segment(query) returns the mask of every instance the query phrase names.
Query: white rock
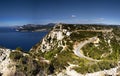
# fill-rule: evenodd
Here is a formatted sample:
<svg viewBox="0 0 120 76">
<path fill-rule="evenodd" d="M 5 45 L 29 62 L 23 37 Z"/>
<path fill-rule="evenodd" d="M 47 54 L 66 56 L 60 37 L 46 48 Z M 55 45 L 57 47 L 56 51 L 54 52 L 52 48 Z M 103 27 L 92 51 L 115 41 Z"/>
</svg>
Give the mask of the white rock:
<svg viewBox="0 0 120 76">
<path fill-rule="evenodd" d="M 64 37 L 61 31 L 60 30 L 57 34 L 57 40 L 62 40 Z"/>
<path fill-rule="evenodd" d="M 5 76 L 14 75 L 16 69 L 14 65 L 13 66 L 13 62 L 10 60 L 9 56 L 11 51 L 8 49 L 4 49 L 0 48 L 0 73 L 2 73 L 2 76 Z"/>
<path fill-rule="evenodd" d="M 69 35 L 72 33 L 68 32 L 66 34 L 67 36 L 71 36 Z"/>
</svg>

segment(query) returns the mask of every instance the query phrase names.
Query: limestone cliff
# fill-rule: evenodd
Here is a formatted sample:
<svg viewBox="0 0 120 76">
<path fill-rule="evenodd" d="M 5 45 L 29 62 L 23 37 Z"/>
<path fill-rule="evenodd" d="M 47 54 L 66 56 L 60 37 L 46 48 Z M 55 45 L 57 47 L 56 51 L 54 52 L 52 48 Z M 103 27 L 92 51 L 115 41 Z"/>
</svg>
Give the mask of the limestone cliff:
<svg viewBox="0 0 120 76">
<path fill-rule="evenodd" d="M 30 52 L 26 53 L 22 52 L 18 50 L 11 51 L 8 49 L 0 49 L 0 74 L 4 76 L 10 76 L 8 75 L 19 76 L 105 76 L 109 75 L 114 76 L 120 75 L 120 65 L 119 67 L 120 59 L 120 27 L 118 26 L 101 25 L 85 24 L 63 24 L 59 23 L 61 24 L 56 24 L 50 32 L 39 42 L 36 45 L 31 48 Z"/>
<path fill-rule="evenodd" d="M 43 38 L 42 41 L 35 45 L 31 50 L 31 51 L 35 56 L 35 58 L 37 58 L 41 57 L 49 61 L 49 68 L 53 68 L 52 69 L 48 69 L 48 74 L 52 75 L 65 76 L 63 75 L 74 76 L 76 73 L 76 76 L 81 76 L 83 75 L 88 76 L 93 75 L 91 76 L 111 75 L 116 76 L 118 73 L 120 54 L 120 43 L 119 45 L 120 39 L 120 33 L 119 35 L 120 30 L 119 26 L 100 25 L 88 25 L 82 24 L 84 25 L 78 24 L 56 24 L 56 25 L 50 32 L 50 33 Z M 70 66 L 73 65 L 75 66 Z"/>
<path fill-rule="evenodd" d="M 12 75 L 10 76 L 14 75 L 14 74 L 16 70 L 15 65 L 14 67 L 14 62 L 11 60 L 9 56 L 11 51 L 9 49 L 1 48 L 0 49 L 0 75 L 5 76 L 7 76 Z"/>
<path fill-rule="evenodd" d="M 0 76 L 38 76 L 36 75 L 40 76 L 43 75 L 43 76 L 45 75 L 44 70 L 39 66 L 43 64 L 39 64 L 34 58 L 30 57 L 30 54 L 24 53 L 19 50 L 12 50 L 4 48 L 0 48 Z"/>
</svg>

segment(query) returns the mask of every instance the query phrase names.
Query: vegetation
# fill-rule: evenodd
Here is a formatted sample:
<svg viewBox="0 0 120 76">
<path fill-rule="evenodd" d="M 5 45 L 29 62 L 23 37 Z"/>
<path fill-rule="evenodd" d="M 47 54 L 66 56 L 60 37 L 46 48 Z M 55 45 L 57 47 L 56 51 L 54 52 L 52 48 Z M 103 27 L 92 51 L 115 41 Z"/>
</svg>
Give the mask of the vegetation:
<svg viewBox="0 0 120 76">
<path fill-rule="evenodd" d="M 43 49 L 36 50 L 38 46 L 39 48 L 42 42 L 42 41 L 35 45 L 29 53 L 30 54 L 25 55 L 20 51 L 23 49 L 19 48 L 16 48 L 17 51 L 11 52 L 10 57 L 12 60 L 16 62 L 17 71 L 20 72 L 22 71 L 25 75 L 32 76 L 36 76 L 41 70 L 42 69 L 45 73 L 49 74 L 53 74 L 57 72 L 62 72 L 60 71 L 67 69 L 65 68 L 69 66 L 69 64 L 79 65 L 78 66 L 71 68 L 82 74 L 91 73 L 102 70 L 107 69 L 113 68 L 113 67 L 117 66 L 118 61 L 120 61 L 120 36 L 119 31 L 120 33 L 120 28 L 116 28 L 115 26 L 94 25 L 88 24 L 90 25 L 84 24 L 81 25 L 77 24 L 62 24 L 62 28 L 65 29 L 66 29 L 71 32 L 71 35 L 66 37 L 64 33 L 64 37 L 65 36 L 61 41 L 56 39 L 56 37 L 54 38 L 53 39 L 47 35 L 44 39 L 47 45 L 47 43 L 53 46 L 52 48 L 44 52 L 40 51 Z M 76 43 L 80 43 L 80 42 L 88 39 L 89 38 L 97 36 L 100 40 L 100 42 L 98 43 L 89 43 L 82 47 L 83 54 L 86 56 L 101 61 L 93 61 L 83 58 L 81 58 L 75 55 L 73 51 L 74 48 L 72 47 L 75 45 L 75 41 Z M 104 30 L 111 29 L 112 27 L 113 31 L 111 32 L 105 32 L 89 31 L 92 30 Z M 50 61 L 50 63 L 41 62 L 41 59 L 44 58 Z M 58 46 L 59 42 L 60 43 L 60 41 L 62 46 Z M 60 29 L 59 25 L 58 27 L 57 25 L 56 29 Z M 53 42 L 52 44 L 50 43 L 51 39 Z M 108 43 L 109 41 L 110 39 L 110 43 Z M 83 31 L 78 31 L 81 30 Z M 63 47 L 64 46 L 66 47 Z"/>
<path fill-rule="evenodd" d="M 14 61 L 16 61 L 23 57 L 23 54 L 21 52 L 15 51 L 16 52 L 11 52 L 10 54 L 10 58 Z"/>
<path fill-rule="evenodd" d="M 20 47 L 17 47 L 16 50 L 18 51 L 22 51 L 24 50 Z"/>
<path fill-rule="evenodd" d="M 19 51 L 13 51 L 15 52 L 11 52 L 10 55 L 10 59 L 12 59 L 15 63 L 16 61 L 16 71 L 17 69 L 16 74 L 20 75 L 19 74 L 21 75 L 22 74 L 30 76 L 37 75 L 41 69 L 40 64 L 38 62 L 28 55 L 23 56 L 23 53 Z"/>
<path fill-rule="evenodd" d="M 85 64 L 80 65 L 80 67 L 75 67 L 74 69 L 78 72 L 83 73 L 81 74 L 91 73 L 99 71 L 106 69 L 107 70 L 116 66 L 117 66 L 117 63 L 112 61 L 99 61 L 101 62 L 97 62 L 93 64 L 83 65 Z"/>
<path fill-rule="evenodd" d="M 95 36 L 100 36 L 98 35 L 102 33 L 93 32 L 89 31 L 81 31 L 79 32 L 74 32 L 70 35 L 70 39 L 73 41 L 80 41 L 78 42 L 83 41 L 88 38 Z"/>
</svg>

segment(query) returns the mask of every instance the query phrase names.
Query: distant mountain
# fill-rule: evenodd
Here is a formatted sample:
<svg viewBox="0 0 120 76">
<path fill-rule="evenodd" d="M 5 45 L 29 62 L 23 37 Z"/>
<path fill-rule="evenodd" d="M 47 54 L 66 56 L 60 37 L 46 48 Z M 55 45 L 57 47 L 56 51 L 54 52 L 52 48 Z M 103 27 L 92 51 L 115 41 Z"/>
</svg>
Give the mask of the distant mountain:
<svg viewBox="0 0 120 76">
<path fill-rule="evenodd" d="M 45 25 L 35 24 L 27 24 L 22 26 L 18 26 L 16 29 L 16 31 L 24 32 L 29 31 L 35 32 L 44 31 L 50 31 L 50 29 L 56 24 L 52 23 L 50 23 Z"/>
</svg>

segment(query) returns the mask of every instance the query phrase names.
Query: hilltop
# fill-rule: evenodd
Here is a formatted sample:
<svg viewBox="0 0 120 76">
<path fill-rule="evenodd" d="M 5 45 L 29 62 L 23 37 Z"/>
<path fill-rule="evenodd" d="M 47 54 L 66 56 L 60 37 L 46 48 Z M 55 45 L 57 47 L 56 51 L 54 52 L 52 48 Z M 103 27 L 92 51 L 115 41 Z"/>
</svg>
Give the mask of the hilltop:
<svg viewBox="0 0 120 76">
<path fill-rule="evenodd" d="M 14 71 L 11 73 L 19 76 L 49 76 L 47 75 L 56 76 L 103 76 L 110 75 L 115 76 L 120 75 L 120 69 L 119 65 L 120 61 L 120 27 L 118 26 L 101 25 L 89 24 L 63 24 L 59 23 L 61 24 L 56 24 L 48 34 L 39 42 L 34 46 L 33 46 L 29 52 L 30 53 L 24 53 L 19 50 L 20 51 L 16 50 L 10 52 L 9 59 L 13 62 L 8 64 L 14 64 L 11 68 L 15 67 Z M 4 72 L 0 70 L 1 74 L 5 75 L 4 74 Z M 2 61 L 3 62 L 5 59 L 2 60 Z M 12 69 L 7 69 L 10 70 Z"/>
</svg>

